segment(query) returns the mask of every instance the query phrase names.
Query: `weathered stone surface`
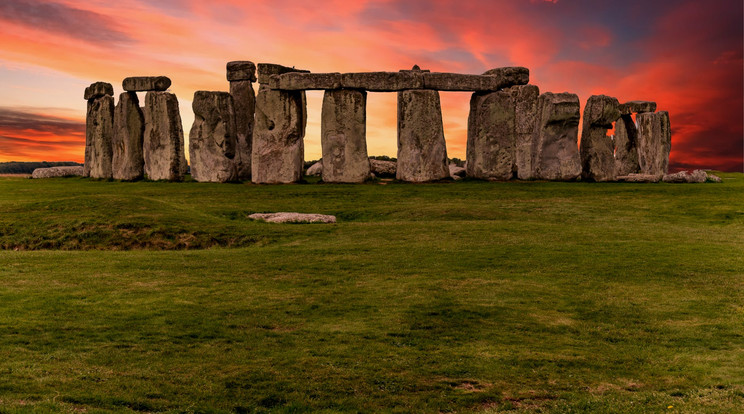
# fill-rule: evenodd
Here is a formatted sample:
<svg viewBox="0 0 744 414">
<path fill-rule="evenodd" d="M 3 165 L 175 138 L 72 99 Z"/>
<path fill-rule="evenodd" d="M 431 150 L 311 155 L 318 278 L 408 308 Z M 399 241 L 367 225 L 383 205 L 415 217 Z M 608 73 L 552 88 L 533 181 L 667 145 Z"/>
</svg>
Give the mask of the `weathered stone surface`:
<svg viewBox="0 0 744 414">
<path fill-rule="evenodd" d="M 89 101 L 95 99 L 108 95 L 113 97 L 113 87 L 110 83 L 102 82 L 96 82 L 85 88 L 84 99 Z"/>
<path fill-rule="evenodd" d="M 397 163 L 393 161 L 378 160 L 376 159 L 370 158 L 370 164 L 371 172 L 376 176 L 382 178 L 394 178 L 396 175 L 397 167 Z"/>
<path fill-rule="evenodd" d="M 467 176 L 466 169 L 462 167 L 460 167 L 455 164 L 449 164 L 448 166 L 450 177 L 455 180 L 458 180 L 466 176 Z"/>
<path fill-rule="evenodd" d="M 449 177 L 448 161 L 443 126 L 439 93 L 431 90 L 410 90 L 398 93 L 398 148 L 396 178 L 403 181 L 416 182 L 433 181 Z"/>
<path fill-rule="evenodd" d="M 196 91 L 194 97 L 192 105 L 195 117 L 189 136 L 189 149 L 192 178 L 200 182 L 228 182 L 238 180 L 237 170 L 234 160 L 237 146 L 235 115 L 232 96 L 225 92 Z"/>
<path fill-rule="evenodd" d="M 707 173 L 703 170 L 695 170 L 691 172 L 686 171 L 682 171 L 672 174 L 664 174 L 662 181 L 668 183 L 704 183 L 707 181 L 708 177 Z"/>
<path fill-rule="evenodd" d="M 307 169 L 306 174 L 306 175 L 311 176 L 321 176 L 323 169 L 323 164 L 322 160 L 315 163 Z"/>
<path fill-rule="evenodd" d="M 261 220 L 272 223 L 336 223 L 336 217 L 332 215 L 312 214 L 289 212 L 279 212 L 275 213 L 255 213 L 248 216 L 250 219 L 257 220 Z"/>
<path fill-rule="evenodd" d="M 69 177 L 68 176 L 84 176 L 84 166 L 58 166 L 60 167 L 39 168 L 35 169 L 32 173 L 31 178 L 35 179 L 44 178 Z"/>
<path fill-rule="evenodd" d="M 722 181 L 723 180 L 719 177 L 713 174 L 707 174 L 707 177 L 708 181 L 716 183 L 721 183 Z"/>
<path fill-rule="evenodd" d="M 657 183 L 661 181 L 663 176 L 659 175 L 639 174 L 633 173 L 626 175 L 616 177 L 617 181 L 625 182 L 646 183 Z"/>
<path fill-rule="evenodd" d="M 509 88 L 515 103 L 515 129 L 516 133 L 515 164 L 518 178 L 522 180 L 526 180 L 534 178 L 534 169 L 532 165 L 532 146 L 537 115 L 537 107 L 539 95 L 539 88 L 534 85 L 519 85 Z"/>
<path fill-rule="evenodd" d="M 638 148 L 639 164 L 641 173 L 657 175 L 667 173 L 671 146 L 671 132 L 668 112 L 662 111 L 654 113 L 644 113 L 638 114 L 636 118 L 638 125 Z"/>
<path fill-rule="evenodd" d="M 581 172 L 581 165 L 578 147 L 578 127 L 580 116 L 580 106 L 578 96 L 570 93 L 548 93 L 540 95 L 537 106 L 538 112 L 533 141 L 533 165 L 535 169 L 535 178 L 547 180 L 556 180 L 569 181 L 578 178 Z"/>
<path fill-rule="evenodd" d="M 366 92 L 355 90 L 329 90 L 324 93 L 321 126 L 322 161 L 322 178 L 324 182 L 337 183 L 359 183 L 364 181 L 369 177 L 370 169 L 366 143 Z"/>
<path fill-rule="evenodd" d="M 122 83 L 123 89 L 126 91 L 134 92 L 155 91 L 166 91 L 171 85 L 171 80 L 165 76 L 155 76 L 151 77 L 129 77 L 124 79 Z"/>
<path fill-rule="evenodd" d="M 580 152 L 582 167 L 582 179 L 588 181 L 602 182 L 616 180 L 614 151 L 612 139 L 606 132 L 613 127 L 613 123 L 621 116 L 618 108 L 619 104 L 616 98 L 603 95 L 593 95 L 588 100 L 584 110 L 582 136 Z"/>
<path fill-rule="evenodd" d="M 146 94 L 145 103 L 145 128 L 143 148 L 145 175 L 152 180 L 164 180 L 177 181 L 182 180 L 186 167 L 185 160 L 183 129 L 179 109 L 178 101 L 175 95 L 167 92 L 151 91 Z"/>
<path fill-rule="evenodd" d="M 515 122 L 515 105 L 510 92 L 504 90 L 497 92 L 485 93 L 474 93 L 471 99 L 468 123 L 467 148 L 466 155 L 467 163 L 467 175 L 474 178 L 494 180 L 509 180 L 513 176 L 515 164 L 516 135 Z"/>
<path fill-rule="evenodd" d="M 232 95 L 235 114 L 236 131 L 237 135 L 235 162 L 239 180 L 250 180 L 251 176 L 251 166 L 253 134 L 255 121 L 255 115 L 256 97 L 251 81 L 243 80 L 245 81 L 234 81 L 230 82 L 230 94 Z"/>
<path fill-rule="evenodd" d="M 304 145 L 303 140 L 305 129 L 305 101 L 303 92 L 274 90 L 265 85 L 261 85 L 259 89 L 256 104 L 256 111 L 254 135 L 252 153 L 252 182 L 257 183 L 291 183 L 299 181 L 302 177 L 304 160 Z"/>
<path fill-rule="evenodd" d="M 629 115 L 635 113 L 655 112 L 657 106 L 656 102 L 646 101 L 630 101 L 619 105 L 619 109 L 622 115 Z"/>
<path fill-rule="evenodd" d="M 104 96 L 94 99 L 88 101 L 87 107 L 86 126 L 86 142 L 85 153 L 84 176 L 95 178 L 112 178 L 112 145 L 114 130 L 114 98 L 108 94 Z"/>
<path fill-rule="evenodd" d="M 427 71 L 416 70 L 393 72 L 331 73 L 310 73 L 294 70 L 289 73 L 278 69 L 270 71 L 266 70 L 266 78 L 261 78 L 261 66 L 259 63 L 259 82 L 268 84 L 272 89 L 291 90 L 334 89 L 358 89 L 372 91 L 388 92 L 415 89 L 427 89 L 451 91 L 495 91 L 515 85 L 527 84 L 529 80 L 529 70 L 525 68 L 501 68 L 490 71 L 485 75 L 477 75 L 446 73 L 431 73 Z"/>
<path fill-rule="evenodd" d="M 351 73 L 345 73 L 341 75 L 341 88 L 361 89 L 371 91 L 389 92 L 402 90 L 423 88 L 423 72 L 413 71 L 406 71 L 402 72 L 373 72 Z"/>
<path fill-rule="evenodd" d="M 614 138 L 615 160 L 615 170 L 617 176 L 624 176 L 630 174 L 638 173 L 640 170 L 638 159 L 638 132 L 634 121 L 631 115 L 622 115 L 620 119 L 616 121 Z"/>
<path fill-rule="evenodd" d="M 140 107 L 137 95 L 133 92 L 123 92 L 120 97 L 115 109 L 114 120 L 112 175 L 115 180 L 134 180 L 142 178 L 144 173 L 144 158 L 143 151 L 144 129 L 144 113 Z"/>
<path fill-rule="evenodd" d="M 310 73 L 306 70 L 297 69 L 275 64 L 259 63 L 257 67 L 258 76 L 257 79 L 260 84 L 268 84 L 274 75 L 280 75 L 288 73 L 296 72 L 305 73 Z"/>
<path fill-rule="evenodd" d="M 238 81 L 245 81 L 256 82 L 257 79 L 256 74 L 256 66 L 253 62 L 247 61 L 231 61 L 226 64 L 226 77 L 229 82 Z"/>
</svg>

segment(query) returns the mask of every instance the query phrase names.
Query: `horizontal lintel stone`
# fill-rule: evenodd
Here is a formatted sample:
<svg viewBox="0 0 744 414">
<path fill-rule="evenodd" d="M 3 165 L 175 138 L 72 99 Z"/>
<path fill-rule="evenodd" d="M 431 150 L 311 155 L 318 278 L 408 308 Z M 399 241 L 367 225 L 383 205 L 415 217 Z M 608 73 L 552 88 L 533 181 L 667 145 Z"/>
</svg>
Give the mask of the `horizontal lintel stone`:
<svg viewBox="0 0 744 414">
<path fill-rule="evenodd" d="M 301 73 L 310 73 L 306 70 L 297 69 L 292 67 L 288 67 L 276 64 L 262 63 L 257 64 L 258 82 L 261 84 L 268 84 L 272 75 L 279 75 L 296 72 Z"/>
<path fill-rule="evenodd" d="M 619 108 L 622 115 L 628 115 L 634 113 L 638 113 L 655 112 L 657 107 L 656 102 L 646 101 L 630 101 L 619 105 Z"/>
<path fill-rule="evenodd" d="M 142 77 L 128 77 L 123 80 L 122 86 L 125 91 L 132 92 L 163 91 L 166 91 L 171 85 L 171 80 L 165 76 L 144 76 Z"/>
<path fill-rule="evenodd" d="M 525 68 L 500 68 L 493 70 L 493 74 L 477 75 L 415 71 L 388 72 L 338 73 L 288 73 L 271 75 L 268 83 L 270 88 L 284 90 L 362 89 L 367 91 L 388 92 L 416 89 L 429 89 L 447 91 L 494 91 L 516 85 L 521 85 L 529 83 L 529 70 Z"/>
<path fill-rule="evenodd" d="M 256 74 L 256 66 L 253 62 L 247 61 L 231 61 L 226 64 L 227 80 L 231 82 L 234 81 L 246 81 L 256 82 L 257 79 Z"/>
</svg>

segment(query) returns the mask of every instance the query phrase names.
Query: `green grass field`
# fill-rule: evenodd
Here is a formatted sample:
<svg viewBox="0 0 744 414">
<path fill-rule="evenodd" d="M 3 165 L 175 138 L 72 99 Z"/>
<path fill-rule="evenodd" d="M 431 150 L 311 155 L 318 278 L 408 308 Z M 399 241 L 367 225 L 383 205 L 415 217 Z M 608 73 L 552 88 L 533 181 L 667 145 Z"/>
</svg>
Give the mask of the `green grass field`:
<svg viewBox="0 0 744 414">
<path fill-rule="evenodd" d="M 576 412 L 699 413 L 744 412 L 744 174 L 722 174 L 723 184 L 608 184 L 470 181 L 419 185 L 377 182 L 361 185 L 310 184 L 277 186 L 151 182 L 119 183 L 76 178 L 37 180 L 0 177 L 0 412 L 201 412 Z M 248 213 L 295 210 L 337 215 L 336 225 L 272 224 L 247 220 Z"/>
</svg>

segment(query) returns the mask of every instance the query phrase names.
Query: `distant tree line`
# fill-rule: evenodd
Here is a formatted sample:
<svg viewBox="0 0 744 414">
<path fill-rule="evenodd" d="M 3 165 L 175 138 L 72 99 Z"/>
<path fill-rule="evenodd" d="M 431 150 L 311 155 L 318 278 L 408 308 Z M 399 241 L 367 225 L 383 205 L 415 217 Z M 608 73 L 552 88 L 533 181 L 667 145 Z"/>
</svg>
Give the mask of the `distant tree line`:
<svg viewBox="0 0 744 414">
<path fill-rule="evenodd" d="M 60 166 L 79 166 L 84 165 L 80 163 L 67 161 L 63 162 L 49 162 L 45 161 L 39 162 L 14 162 L 4 162 L 0 163 L 0 174 L 31 174 L 36 168 L 44 168 Z"/>
</svg>

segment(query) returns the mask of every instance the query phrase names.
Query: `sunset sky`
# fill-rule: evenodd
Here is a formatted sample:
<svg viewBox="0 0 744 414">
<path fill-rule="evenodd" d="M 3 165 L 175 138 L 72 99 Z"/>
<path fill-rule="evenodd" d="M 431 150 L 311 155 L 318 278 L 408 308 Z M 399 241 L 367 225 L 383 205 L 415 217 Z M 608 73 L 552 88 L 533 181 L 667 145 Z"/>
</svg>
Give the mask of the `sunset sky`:
<svg viewBox="0 0 744 414">
<path fill-rule="evenodd" d="M 284 0 L 116 0 L 1 0 L 0 13 L 0 161 L 62 160 L 83 161 L 85 136 L 83 88 L 95 81 L 112 82 L 118 100 L 123 77 L 142 75 L 167 75 L 173 82 L 171 89 L 179 98 L 186 135 L 194 119 L 190 103 L 195 90 L 228 90 L 224 65 L 231 60 L 277 63 L 318 72 L 395 71 L 417 65 L 435 71 L 479 74 L 493 67 L 525 66 L 531 69 L 531 81 L 543 91 L 577 93 L 583 105 L 591 94 L 607 94 L 625 100 L 654 100 L 660 110 L 669 110 L 673 134 L 671 161 L 672 169 L 701 167 L 734 171 L 744 170 L 743 105 L 743 13 L 741 0 L 619 1 L 569 0 L 330 0 L 319 2 Z M 367 125 L 369 155 L 396 155 L 396 93 L 369 93 Z M 441 93 L 448 156 L 464 158 L 470 93 Z M 322 92 L 309 92 L 305 159 L 320 158 L 320 119 Z"/>
</svg>

